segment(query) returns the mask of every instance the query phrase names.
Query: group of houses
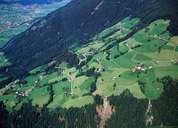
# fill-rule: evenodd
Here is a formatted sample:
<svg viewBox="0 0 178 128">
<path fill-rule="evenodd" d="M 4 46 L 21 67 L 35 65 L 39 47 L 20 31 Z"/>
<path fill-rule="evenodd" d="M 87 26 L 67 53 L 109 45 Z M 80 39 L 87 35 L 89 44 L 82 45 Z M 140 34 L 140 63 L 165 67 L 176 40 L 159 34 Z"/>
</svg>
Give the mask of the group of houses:
<svg viewBox="0 0 178 128">
<path fill-rule="evenodd" d="M 138 64 L 134 66 L 131 70 L 133 73 L 138 72 L 144 72 L 148 70 L 148 69 L 152 69 L 154 67 L 151 66 L 147 67 L 143 64 Z"/>
</svg>

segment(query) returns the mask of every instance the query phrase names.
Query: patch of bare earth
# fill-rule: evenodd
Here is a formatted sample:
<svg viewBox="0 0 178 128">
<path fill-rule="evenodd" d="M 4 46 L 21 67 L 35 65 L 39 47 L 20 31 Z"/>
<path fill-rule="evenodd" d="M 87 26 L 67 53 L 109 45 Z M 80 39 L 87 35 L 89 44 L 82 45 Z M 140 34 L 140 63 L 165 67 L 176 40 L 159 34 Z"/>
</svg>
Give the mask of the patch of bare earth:
<svg viewBox="0 0 178 128">
<path fill-rule="evenodd" d="M 115 110 L 113 106 L 111 105 L 110 104 L 106 97 L 104 99 L 103 97 L 103 102 L 104 100 L 103 105 L 98 106 L 97 105 L 96 110 L 99 116 L 100 120 L 99 125 L 98 123 L 98 128 L 104 128 L 105 126 L 105 122 L 109 119 L 110 119 L 113 113 L 114 111 L 115 113 Z"/>
</svg>

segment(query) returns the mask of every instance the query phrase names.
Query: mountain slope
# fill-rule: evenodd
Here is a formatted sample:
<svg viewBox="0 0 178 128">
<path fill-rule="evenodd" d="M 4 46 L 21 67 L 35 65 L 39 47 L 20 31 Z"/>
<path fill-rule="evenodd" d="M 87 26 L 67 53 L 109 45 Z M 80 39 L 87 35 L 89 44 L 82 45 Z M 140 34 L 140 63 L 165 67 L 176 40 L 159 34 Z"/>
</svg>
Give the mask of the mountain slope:
<svg viewBox="0 0 178 128">
<path fill-rule="evenodd" d="M 93 123 L 103 128 L 104 127 L 122 126 L 124 123 L 128 127 L 141 128 L 145 128 L 149 126 L 157 126 L 160 128 L 163 126 L 177 126 L 177 87 L 177 82 L 171 82 L 172 78 L 177 79 L 178 73 L 178 64 L 177 60 L 178 56 L 178 36 L 172 36 L 167 29 L 171 21 L 162 19 L 156 20 L 147 26 L 137 32 L 128 38 L 123 40 L 129 33 L 133 31 L 135 25 L 139 23 L 139 18 L 134 18 L 128 17 L 116 24 L 95 35 L 89 43 L 85 45 L 81 45 L 76 48 L 70 49 L 72 53 L 77 55 L 80 60 L 77 67 L 73 66 L 66 62 L 58 63 L 53 61 L 47 64 L 38 67 L 29 72 L 29 74 L 22 79 L 13 81 L 5 87 L 0 90 L 0 100 L 6 105 L 8 110 L 18 114 L 28 113 L 30 114 L 29 110 L 33 110 L 35 109 L 29 109 L 29 104 L 33 108 L 33 106 L 37 106 L 38 111 L 48 108 L 50 112 L 55 110 L 57 107 L 63 114 L 59 119 L 64 121 L 64 119 L 71 120 L 78 118 L 77 124 L 72 121 L 69 123 L 72 127 L 80 125 L 79 127 L 92 125 L 92 122 L 83 123 L 83 114 L 73 118 L 73 110 L 78 111 L 85 110 L 85 115 L 98 115 L 100 119 Z M 32 124 L 40 123 L 41 116 L 37 122 L 34 118 L 30 119 Z M 90 107 L 95 107 L 97 111 L 86 112 Z M 28 109 L 24 109 L 24 103 L 28 103 Z M 28 117 L 24 117 L 23 120 L 29 120 Z M 10 121 L 13 125 L 17 125 L 15 122 Z M 20 122 L 21 128 L 25 124 Z M 87 121 L 93 117 L 87 117 Z M 100 105 L 95 106 L 99 101 Z M 14 118 L 19 118 L 15 114 Z M 51 125 L 51 122 L 45 125 Z M 57 111 L 57 115 L 61 113 Z"/>
<path fill-rule="evenodd" d="M 140 18 L 140 22 L 131 33 L 132 36 L 137 30 L 142 28 L 154 20 L 158 18 L 168 18 L 172 20 L 171 24 L 175 25 L 170 27 L 171 32 L 175 32 L 176 26 L 178 19 L 176 16 L 177 11 L 176 9 L 178 1 L 160 0 L 152 0 L 148 1 L 144 0 L 113 0 L 109 1 L 103 0 L 73 0 L 70 4 L 63 8 L 56 11 L 45 17 L 40 21 L 34 24 L 30 29 L 15 37 L 7 43 L 7 45 L 2 49 L 6 56 L 13 65 L 1 69 L 1 73 L 7 76 L 12 78 L 16 78 L 22 76 L 35 67 L 49 62 L 55 58 L 58 58 L 61 62 L 64 60 L 70 61 L 74 57 L 72 65 L 77 63 L 77 59 L 74 55 L 70 53 L 68 49 L 83 44 L 87 43 L 94 35 L 108 27 L 113 25 L 128 16 L 136 17 Z"/>
<path fill-rule="evenodd" d="M 144 5 L 134 11 L 136 12 L 122 13 L 120 10 L 119 16 L 112 19 L 112 12 L 110 12 L 111 7 L 113 12 L 115 6 L 108 7 L 109 2 L 104 6 L 104 1 L 99 1 L 95 4 L 94 9 L 85 10 L 88 7 L 90 2 L 88 0 L 86 5 L 82 2 L 79 6 L 79 1 L 71 3 L 68 7 L 56 11 L 32 26 L 29 30 L 16 37 L 4 47 L 5 57 L 3 52 L 0 55 L 0 65 L 5 72 L 7 76 L 0 74 L 0 81 L 8 80 L 8 76 L 15 77 L 8 84 L 0 89 L 0 108 L 3 108 L 0 112 L 1 117 L 0 126 L 15 127 L 23 128 L 26 127 L 42 128 L 47 127 L 62 128 L 67 127 L 72 128 L 76 127 L 81 128 L 85 127 L 100 128 L 113 128 L 117 127 L 122 128 L 177 128 L 178 120 L 177 108 L 178 92 L 178 71 L 178 36 L 173 34 L 177 31 L 174 25 L 176 20 L 174 6 L 169 7 L 170 4 L 166 6 L 167 1 L 151 1 L 146 4 L 144 0 L 135 2 L 132 10 L 137 5 Z M 117 6 L 116 13 L 121 8 L 128 6 L 133 7 L 130 3 L 123 2 L 124 6 Z M 84 9 L 80 16 L 81 10 L 76 10 L 75 5 Z M 104 21 L 111 21 L 103 27 Z M 5 108 L 12 113 L 6 114 Z M 77 18 L 73 20 L 69 17 Z M 69 9 L 71 12 L 65 11 Z M 65 12 L 66 15 L 61 15 Z M 89 13 L 91 15 L 84 15 Z"/>
<path fill-rule="evenodd" d="M 0 4 L 14 4 L 14 3 L 18 3 L 19 4 L 29 5 L 29 4 L 49 4 L 50 2 L 53 2 L 58 0 L 0 0 Z M 58 1 L 59 1 L 59 0 Z"/>
</svg>

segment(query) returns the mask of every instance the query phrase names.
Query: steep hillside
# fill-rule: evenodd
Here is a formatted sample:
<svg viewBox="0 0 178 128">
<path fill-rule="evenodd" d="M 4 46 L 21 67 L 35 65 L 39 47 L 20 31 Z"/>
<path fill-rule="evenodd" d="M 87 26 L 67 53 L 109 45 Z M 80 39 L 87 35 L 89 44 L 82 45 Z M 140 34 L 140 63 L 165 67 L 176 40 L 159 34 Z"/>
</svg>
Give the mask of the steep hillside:
<svg viewBox="0 0 178 128">
<path fill-rule="evenodd" d="M 177 1 L 170 2 L 170 0 L 87 0 L 73 0 L 69 5 L 57 10 L 33 25 L 26 31 L 15 37 L 4 46 L 0 54 L 0 80 L 1 84 L 0 93 L 0 127 L 11 128 L 76 128 L 178 128 L 178 113 L 177 109 L 178 105 L 178 50 L 177 9 Z"/>
<path fill-rule="evenodd" d="M 169 19 L 171 20 L 171 24 L 169 28 L 172 33 L 176 33 L 176 26 L 178 22 L 177 13 L 176 9 L 178 1 L 176 0 L 170 2 L 169 0 L 129 0 L 109 0 L 111 1 L 103 0 L 73 0 L 69 5 L 58 10 L 45 17 L 40 21 L 34 24 L 31 28 L 19 35 L 15 37 L 10 41 L 7 44 L 3 49 L 3 51 L 12 65 L 1 69 L 1 73 L 6 75 L 6 76 L 14 79 L 18 77 L 22 76 L 35 67 L 49 62 L 57 58 L 60 63 L 64 60 L 69 61 L 72 57 L 75 61 L 69 64 L 75 65 L 77 60 L 76 56 L 69 52 L 70 48 L 79 46 L 82 44 L 86 44 L 94 35 L 108 27 L 113 25 L 128 16 L 140 18 L 140 22 L 137 25 L 133 26 L 135 28 L 124 38 L 128 38 L 140 29 L 147 25 L 157 18 Z"/>
<path fill-rule="evenodd" d="M 77 127 L 81 128 L 91 126 L 94 128 L 115 128 L 115 126 L 123 128 L 148 128 L 160 128 L 177 127 L 177 106 L 178 94 L 177 92 L 178 84 L 176 80 L 178 75 L 178 44 L 178 36 L 173 36 L 167 29 L 170 24 L 170 20 L 159 19 L 152 22 L 132 35 L 128 37 L 128 34 L 133 31 L 135 26 L 140 22 L 139 18 L 126 17 L 125 19 L 95 35 L 89 43 L 70 49 L 71 53 L 76 55 L 78 61 L 77 65 L 71 65 L 70 62 L 64 61 L 61 64 L 60 61 L 54 60 L 47 64 L 38 67 L 30 71 L 28 75 L 20 79 L 13 81 L 0 90 L 0 100 L 6 105 L 6 109 L 14 114 L 9 115 L 8 123 L 15 126 L 18 124 L 19 128 L 29 127 L 29 124 L 42 128 L 55 124 L 55 128 L 73 127 Z M 0 76 L 2 81 L 6 77 Z M 47 120 L 49 116 L 52 121 Z M 12 119 L 16 119 L 14 123 Z M 23 119 L 25 122 L 21 123 Z"/>
</svg>

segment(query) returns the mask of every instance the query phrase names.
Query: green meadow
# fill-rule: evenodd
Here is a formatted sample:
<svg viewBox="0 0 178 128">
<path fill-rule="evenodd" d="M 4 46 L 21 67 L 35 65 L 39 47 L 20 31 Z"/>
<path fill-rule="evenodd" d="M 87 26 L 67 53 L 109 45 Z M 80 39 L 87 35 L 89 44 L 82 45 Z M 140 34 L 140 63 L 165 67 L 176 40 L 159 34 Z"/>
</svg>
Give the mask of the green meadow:
<svg viewBox="0 0 178 128">
<path fill-rule="evenodd" d="M 47 64 L 36 68 L 28 73 L 30 74 L 24 79 L 27 83 L 23 84 L 17 84 L 16 82 L 14 87 L 12 87 L 14 91 L 8 92 L 8 89 L 4 88 L 0 97 L 0 101 L 2 101 L 9 107 L 18 107 L 27 100 L 32 100 L 32 105 L 37 105 L 41 107 L 47 104 L 47 107 L 52 109 L 60 107 L 66 108 L 75 107 L 80 107 L 94 103 L 94 96 L 97 95 L 108 97 L 112 95 L 119 95 L 128 88 L 134 97 L 141 99 L 149 99 L 153 100 L 158 98 L 163 91 L 163 86 L 160 81 L 164 76 L 170 76 L 174 78 L 178 78 L 178 37 L 172 37 L 167 28 L 169 25 L 169 21 L 160 19 L 153 22 L 149 25 L 141 30 L 137 31 L 134 35 L 123 41 L 119 40 L 126 36 L 127 36 L 139 22 L 139 19 L 135 18 L 132 19 L 128 17 L 120 22 L 96 35 L 88 44 L 76 48 L 71 50 L 78 56 L 85 55 L 88 57 L 84 64 L 72 67 L 66 62 L 56 65 L 49 70 Z M 8 61 L 2 54 L 0 57 L 0 66 L 9 65 Z M 21 100 L 17 100 L 19 96 L 15 94 L 16 90 L 24 93 L 28 91 L 28 95 L 21 97 Z M 0 75 L 0 80 L 7 79 Z"/>
</svg>

